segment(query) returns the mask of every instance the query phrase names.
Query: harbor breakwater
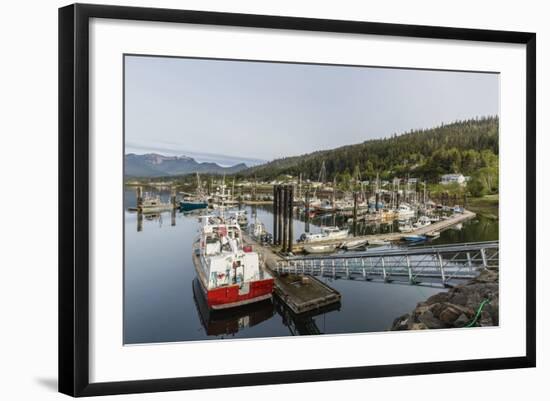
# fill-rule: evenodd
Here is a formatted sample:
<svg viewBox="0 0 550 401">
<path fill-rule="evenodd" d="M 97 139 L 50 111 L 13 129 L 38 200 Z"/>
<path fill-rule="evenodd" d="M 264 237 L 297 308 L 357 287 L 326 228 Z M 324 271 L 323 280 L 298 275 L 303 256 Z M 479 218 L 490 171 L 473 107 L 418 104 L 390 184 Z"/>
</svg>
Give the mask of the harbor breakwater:
<svg viewBox="0 0 550 401">
<path fill-rule="evenodd" d="M 499 275 L 498 268 L 485 269 L 474 279 L 465 284 L 454 287 L 447 292 L 443 292 L 433 295 L 425 301 L 418 303 L 414 310 L 395 319 L 390 330 L 414 330 L 494 326 L 499 326 Z"/>
</svg>

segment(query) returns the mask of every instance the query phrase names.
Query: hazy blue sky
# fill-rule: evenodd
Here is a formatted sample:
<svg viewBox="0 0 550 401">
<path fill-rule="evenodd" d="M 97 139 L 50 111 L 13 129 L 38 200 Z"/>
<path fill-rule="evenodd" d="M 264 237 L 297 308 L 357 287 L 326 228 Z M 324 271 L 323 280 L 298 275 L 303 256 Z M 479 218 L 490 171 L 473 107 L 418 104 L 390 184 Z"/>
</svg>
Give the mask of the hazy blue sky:
<svg viewBox="0 0 550 401">
<path fill-rule="evenodd" d="M 154 152 L 170 155 L 189 155 L 200 161 L 213 161 L 226 165 L 243 161 L 249 165 L 260 160 L 268 160 L 351 144 L 420 128 L 429 128 L 446 122 L 499 113 L 499 77 L 494 74 L 292 64 L 127 56 L 125 60 L 125 127 L 126 153 L 143 153 Z"/>
</svg>

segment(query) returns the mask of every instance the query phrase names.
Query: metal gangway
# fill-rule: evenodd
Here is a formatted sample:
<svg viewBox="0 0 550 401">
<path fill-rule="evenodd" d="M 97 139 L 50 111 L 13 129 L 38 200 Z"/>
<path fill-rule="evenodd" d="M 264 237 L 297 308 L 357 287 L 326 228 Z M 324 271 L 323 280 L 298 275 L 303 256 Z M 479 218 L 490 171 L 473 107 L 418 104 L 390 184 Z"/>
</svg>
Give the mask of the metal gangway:
<svg viewBox="0 0 550 401">
<path fill-rule="evenodd" d="M 278 261 L 274 269 L 277 273 L 304 274 L 336 278 L 374 280 L 382 280 L 386 282 L 407 282 L 411 284 L 419 284 L 451 286 L 461 281 L 477 277 L 482 269 L 498 269 L 499 257 L 499 242 L 495 241 L 485 242 L 467 243 L 433 246 L 413 246 L 406 248 L 375 250 L 369 250 L 362 252 L 325 255 L 315 255 L 300 257 L 293 257 Z"/>
</svg>

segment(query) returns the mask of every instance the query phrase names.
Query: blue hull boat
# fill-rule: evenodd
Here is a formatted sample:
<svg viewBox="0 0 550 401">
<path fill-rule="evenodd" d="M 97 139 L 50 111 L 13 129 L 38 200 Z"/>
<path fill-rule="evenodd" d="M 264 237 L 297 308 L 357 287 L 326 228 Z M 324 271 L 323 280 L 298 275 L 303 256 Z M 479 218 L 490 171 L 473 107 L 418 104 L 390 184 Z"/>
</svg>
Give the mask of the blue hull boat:
<svg viewBox="0 0 550 401">
<path fill-rule="evenodd" d="M 180 201 L 180 209 L 183 211 L 190 211 L 200 209 L 204 209 L 208 207 L 208 203 L 204 201 Z"/>
<path fill-rule="evenodd" d="M 418 242 L 427 240 L 427 237 L 422 235 L 407 235 L 409 236 L 404 236 L 403 239 L 408 242 Z"/>
</svg>

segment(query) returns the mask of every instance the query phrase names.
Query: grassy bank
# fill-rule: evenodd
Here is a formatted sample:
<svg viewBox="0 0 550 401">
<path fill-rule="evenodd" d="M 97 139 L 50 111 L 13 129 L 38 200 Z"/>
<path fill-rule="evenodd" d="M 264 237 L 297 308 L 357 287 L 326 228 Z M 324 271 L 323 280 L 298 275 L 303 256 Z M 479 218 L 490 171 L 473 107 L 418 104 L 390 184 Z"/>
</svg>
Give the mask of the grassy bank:
<svg viewBox="0 0 550 401">
<path fill-rule="evenodd" d="M 492 219 L 498 220 L 499 212 L 499 197 L 498 193 L 493 195 L 487 195 L 482 197 L 476 198 L 468 198 L 468 202 L 467 209 L 472 211 L 481 216 Z"/>
</svg>

